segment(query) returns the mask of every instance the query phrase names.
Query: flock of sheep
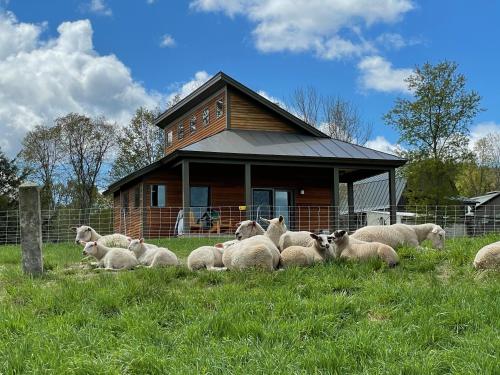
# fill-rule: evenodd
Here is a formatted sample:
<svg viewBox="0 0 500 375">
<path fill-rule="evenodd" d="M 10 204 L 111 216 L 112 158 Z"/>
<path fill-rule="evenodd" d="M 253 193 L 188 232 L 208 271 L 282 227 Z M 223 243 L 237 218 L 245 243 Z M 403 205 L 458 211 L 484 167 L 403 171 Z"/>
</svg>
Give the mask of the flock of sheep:
<svg viewBox="0 0 500 375">
<path fill-rule="evenodd" d="M 388 226 L 369 226 L 361 228 L 350 235 L 344 230 L 337 230 L 329 235 L 312 233 L 304 231 L 295 232 L 287 230 L 284 218 L 280 217 L 269 220 L 261 218 L 267 225 L 266 231 L 256 221 L 248 220 L 240 222 L 235 234 L 236 239 L 211 246 L 203 246 L 192 251 L 187 260 L 187 267 L 193 271 L 204 269 L 212 271 L 239 270 L 250 268 L 260 268 L 266 270 L 284 269 L 290 267 L 304 267 L 336 258 L 345 258 L 349 260 L 363 260 L 371 258 L 379 258 L 390 267 L 396 266 L 400 261 L 395 249 L 403 245 L 419 248 L 422 241 L 429 240 L 436 249 L 444 249 L 445 231 L 438 225 L 429 223 L 418 225 L 395 224 Z M 89 226 L 76 227 L 76 243 L 84 245 L 83 254 L 97 259 L 95 266 L 109 270 L 131 269 L 138 266 L 155 267 L 180 265 L 177 256 L 170 250 L 145 243 L 143 239 L 133 239 L 121 234 L 115 234 L 102 236 Z M 500 268 L 500 241 L 483 247 L 477 254 L 473 262 L 475 269 Z"/>
</svg>

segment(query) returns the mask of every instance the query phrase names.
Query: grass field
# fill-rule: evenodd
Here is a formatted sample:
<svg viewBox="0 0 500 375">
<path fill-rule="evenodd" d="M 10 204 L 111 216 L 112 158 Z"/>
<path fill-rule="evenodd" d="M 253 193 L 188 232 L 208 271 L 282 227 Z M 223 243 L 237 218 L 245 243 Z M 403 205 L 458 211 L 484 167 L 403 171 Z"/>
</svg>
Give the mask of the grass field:
<svg viewBox="0 0 500 375">
<path fill-rule="evenodd" d="M 100 273 L 72 268 L 81 258 L 81 248 L 73 244 L 47 245 L 44 250 L 46 274 L 37 280 L 24 277 L 20 271 L 20 249 L 15 246 L 0 247 L 0 374 L 163 374 L 167 373 L 254 374 L 261 373 L 310 374 L 500 374 L 500 272 L 475 272 L 470 265 L 477 250 L 486 244 L 500 239 L 500 235 L 481 238 L 448 240 L 445 251 L 400 249 L 401 265 L 392 270 L 377 261 L 362 264 L 337 262 L 306 269 L 292 269 L 280 272 L 206 272 L 192 273 L 182 267 L 170 269 L 140 269 L 126 272 Z M 204 239 L 173 239 L 161 241 L 183 258 L 195 247 L 212 241 Z"/>
</svg>

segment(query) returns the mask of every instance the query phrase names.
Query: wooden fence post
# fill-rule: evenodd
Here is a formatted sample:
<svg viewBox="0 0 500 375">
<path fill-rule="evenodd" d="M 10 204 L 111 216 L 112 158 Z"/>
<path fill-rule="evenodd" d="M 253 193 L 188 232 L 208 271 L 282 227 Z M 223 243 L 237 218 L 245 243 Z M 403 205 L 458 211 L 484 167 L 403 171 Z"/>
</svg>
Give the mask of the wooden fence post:
<svg viewBox="0 0 500 375">
<path fill-rule="evenodd" d="M 21 185 L 19 189 L 19 212 L 22 256 L 22 268 L 24 273 L 34 276 L 39 275 L 43 273 L 42 240 L 42 226 L 41 213 L 40 190 L 36 184 L 27 182 Z"/>
</svg>

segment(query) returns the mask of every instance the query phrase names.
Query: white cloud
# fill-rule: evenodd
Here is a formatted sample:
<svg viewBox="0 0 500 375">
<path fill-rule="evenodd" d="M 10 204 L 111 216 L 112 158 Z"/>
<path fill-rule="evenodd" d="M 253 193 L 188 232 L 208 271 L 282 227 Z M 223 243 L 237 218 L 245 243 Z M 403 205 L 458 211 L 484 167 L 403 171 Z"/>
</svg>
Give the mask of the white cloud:
<svg viewBox="0 0 500 375">
<path fill-rule="evenodd" d="M 164 48 L 165 47 L 173 47 L 176 45 L 176 41 L 175 40 L 171 35 L 167 34 L 165 34 L 162 38 L 161 42 L 160 43 L 160 47 Z"/>
<path fill-rule="evenodd" d="M 92 12 L 98 14 L 107 16 L 111 16 L 112 14 L 112 10 L 106 5 L 104 0 L 91 0 L 91 1 L 88 5 L 88 10 Z"/>
<path fill-rule="evenodd" d="M 295 0 L 292 5 L 288 2 L 280 0 L 193 0 L 190 4 L 191 8 L 201 11 L 210 12 L 221 12 L 230 17 L 241 15 L 249 19 L 255 26 L 253 33 L 256 46 L 260 51 L 267 52 L 287 51 L 296 52 L 312 51 L 319 57 L 327 59 L 339 59 L 348 57 L 359 56 L 376 50 L 372 43 L 363 39 L 362 30 L 376 24 L 389 24 L 399 21 L 405 13 L 414 8 L 411 0 L 354 0 L 350 1 L 340 0 Z"/>
<path fill-rule="evenodd" d="M 177 95 L 181 99 L 185 97 L 198 88 L 210 79 L 212 77 L 205 71 L 199 71 L 195 73 L 193 78 L 186 82 L 181 83 L 177 83 L 173 85 L 170 93 L 167 97 L 167 101 L 173 101 Z"/>
<path fill-rule="evenodd" d="M 363 89 L 385 92 L 398 92 L 407 93 L 408 91 L 407 85 L 404 80 L 412 73 L 412 69 L 406 68 L 393 68 L 391 63 L 382 57 L 380 56 L 369 56 L 364 58 L 359 62 L 358 67 L 361 73 L 359 81 Z"/>
<path fill-rule="evenodd" d="M 1 147 L 10 155 L 14 155 L 19 149 L 20 142 L 26 131 L 41 122 L 50 123 L 53 119 L 71 112 L 85 113 L 91 116 L 104 115 L 109 119 L 124 124 L 128 121 L 136 108 L 140 106 L 155 107 L 162 101 L 163 97 L 157 93 L 149 92 L 139 83 L 132 78 L 130 70 L 114 55 L 101 56 L 95 51 L 92 40 L 92 26 L 88 20 L 65 22 L 59 25 L 57 37 L 47 40 L 41 40 L 43 25 L 18 22 L 13 13 L 0 13 L 0 107 Z"/>
<path fill-rule="evenodd" d="M 266 91 L 261 90 L 257 92 L 257 93 L 273 103 L 277 105 L 282 108 L 285 108 L 286 110 L 286 105 L 282 100 L 277 98 L 273 96 L 268 94 Z"/>
<path fill-rule="evenodd" d="M 486 122 L 479 123 L 471 127 L 470 135 L 470 139 L 469 148 L 473 148 L 474 144 L 480 139 L 490 134 L 496 133 L 500 134 L 500 124 L 496 123 L 493 121 L 488 121 Z"/>
<path fill-rule="evenodd" d="M 396 154 L 397 151 L 401 150 L 401 147 L 397 144 L 393 144 L 388 141 L 384 136 L 377 136 L 377 137 L 373 139 L 366 142 L 365 146 L 376 150 L 391 154 Z"/>
</svg>

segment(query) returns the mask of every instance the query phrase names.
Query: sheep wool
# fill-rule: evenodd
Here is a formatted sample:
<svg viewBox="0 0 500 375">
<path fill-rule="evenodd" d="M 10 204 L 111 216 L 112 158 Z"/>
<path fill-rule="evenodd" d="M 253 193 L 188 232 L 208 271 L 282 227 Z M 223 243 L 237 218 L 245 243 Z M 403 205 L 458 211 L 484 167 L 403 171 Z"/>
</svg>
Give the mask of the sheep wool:
<svg viewBox="0 0 500 375">
<path fill-rule="evenodd" d="M 266 232 L 265 231 L 260 224 L 253 220 L 247 220 L 240 222 L 238 227 L 235 233 L 235 236 L 237 240 L 241 240 L 252 237 L 258 235 L 262 235 Z"/>
<path fill-rule="evenodd" d="M 191 271 L 195 271 L 199 270 L 206 269 L 210 271 L 222 271 L 226 270 L 222 261 L 222 258 L 224 249 L 220 247 L 212 246 L 202 246 L 192 251 L 189 255 L 187 261 L 187 266 Z"/>
<path fill-rule="evenodd" d="M 331 240 L 331 236 L 323 235 L 318 235 L 311 233 L 309 237 L 312 241 L 311 246 L 290 246 L 281 252 L 281 264 L 283 268 L 293 267 L 291 266 L 304 267 L 311 266 L 317 263 L 321 263 L 335 256 L 330 245 Z"/>
<path fill-rule="evenodd" d="M 345 230 L 338 230 L 333 233 L 333 240 L 336 248 L 335 253 L 336 257 L 350 259 L 363 260 L 377 257 L 384 261 L 388 266 L 393 267 L 399 263 L 399 257 L 392 247 L 382 243 L 374 242 L 366 242 L 351 238 Z"/>
<path fill-rule="evenodd" d="M 88 226 L 73 227 L 72 229 L 76 231 L 76 235 L 75 242 L 78 243 L 96 241 L 103 245 L 107 247 L 112 247 L 128 249 L 128 237 L 124 235 L 117 233 L 103 236 L 99 234 L 92 228 Z"/>
<path fill-rule="evenodd" d="M 129 244 L 128 249 L 133 252 L 139 263 L 146 266 L 151 268 L 155 267 L 176 266 L 179 264 L 177 257 L 173 252 L 165 248 L 158 247 L 154 245 L 147 246 L 149 245 L 144 242 L 144 238 L 131 240 Z"/>
<path fill-rule="evenodd" d="M 95 257 L 98 261 L 98 267 L 103 268 L 106 270 L 118 270 L 131 269 L 138 265 L 138 261 L 132 252 L 126 249 L 120 248 L 110 248 L 103 245 L 96 241 L 86 242 L 83 252 L 84 255 Z"/>
<path fill-rule="evenodd" d="M 291 231 L 287 231 L 280 237 L 279 244 L 279 248 L 282 253 L 287 247 L 294 246 L 308 247 L 315 241 L 311 236 L 311 232 L 305 231 L 296 231 L 298 232 Z"/>
<path fill-rule="evenodd" d="M 476 269 L 500 269 L 500 241 L 493 243 L 485 246 L 479 250 L 475 257 L 473 264 Z"/>
</svg>

